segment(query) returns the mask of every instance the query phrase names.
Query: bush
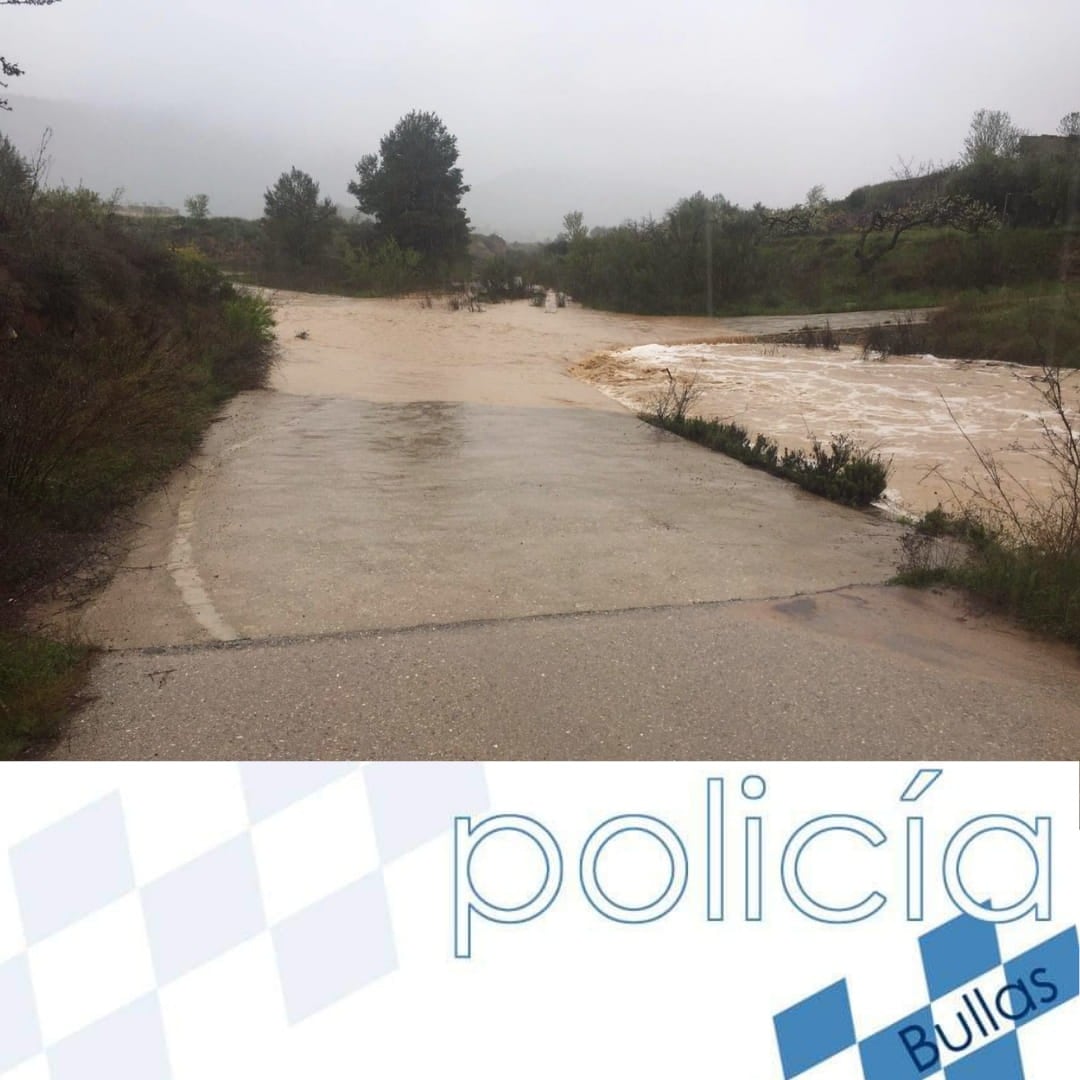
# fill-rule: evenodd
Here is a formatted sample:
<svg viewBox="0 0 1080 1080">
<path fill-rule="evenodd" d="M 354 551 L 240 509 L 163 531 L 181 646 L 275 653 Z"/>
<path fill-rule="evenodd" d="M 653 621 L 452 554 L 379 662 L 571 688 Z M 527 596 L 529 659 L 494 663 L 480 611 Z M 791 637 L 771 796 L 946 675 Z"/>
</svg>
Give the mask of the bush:
<svg viewBox="0 0 1080 1080">
<path fill-rule="evenodd" d="M 28 737 L 49 727 L 72 689 L 85 650 L 20 633 L 24 614 L 38 590 L 57 581 L 90 552 L 111 516 L 158 483 L 189 454 L 219 405 L 234 392 L 264 386 L 274 357 L 273 319 L 266 300 L 238 290 L 193 247 L 170 252 L 160 235 L 133 228 L 113 215 L 111 203 L 84 189 L 39 192 L 30 166 L 19 167 L 8 144 L 0 144 L 0 600 L 0 754 L 13 753 Z"/>
<path fill-rule="evenodd" d="M 932 316 L 924 331 L 926 350 L 941 356 L 995 360 L 1032 365 L 1050 364 L 1071 368 L 1080 367 L 1080 298 L 1075 285 L 1060 285 L 1056 289 L 1033 295 L 1025 292 L 1005 290 L 994 296 L 966 296 Z"/>
<path fill-rule="evenodd" d="M 811 451 L 780 449 L 774 441 L 760 434 L 751 442 L 748 431 L 735 423 L 691 417 L 678 418 L 673 412 L 654 411 L 640 414 L 645 421 L 776 476 L 792 481 L 807 490 L 836 502 L 855 507 L 867 507 L 884 494 L 891 465 L 873 451 L 861 448 L 852 438 L 842 435 L 834 436 L 828 445 L 815 440 Z"/>
<path fill-rule="evenodd" d="M 916 322 L 911 313 L 898 318 L 894 323 L 872 325 L 863 332 L 859 340 L 862 347 L 863 359 L 882 359 L 890 355 L 910 356 L 923 354 L 932 351 L 930 335 L 925 323 Z"/>
</svg>

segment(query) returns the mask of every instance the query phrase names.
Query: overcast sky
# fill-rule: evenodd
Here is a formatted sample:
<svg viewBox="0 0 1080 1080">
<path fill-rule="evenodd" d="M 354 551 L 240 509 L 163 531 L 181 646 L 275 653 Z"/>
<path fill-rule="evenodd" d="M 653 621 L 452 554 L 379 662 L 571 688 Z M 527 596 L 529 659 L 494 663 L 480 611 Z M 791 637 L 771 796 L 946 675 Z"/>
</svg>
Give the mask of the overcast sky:
<svg viewBox="0 0 1080 1080">
<path fill-rule="evenodd" d="M 1022 128 L 1052 132 L 1063 113 L 1080 108 L 1080 2 L 1076 0 L 813 0 L 623 2 L 539 0 L 297 0 L 65 0 L 49 8 L 0 7 L 0 52 L 26 69 L 8 93 L 35 98 L 0 119 L 0 128 L 28 150 L 46 122 L 54 128 L 52 179 L 126 190 L 129 199 L 177 204 L 186 193 L 207 191 L 213 212 L 259 215 L 263 189 L 293 163 L 313 173 L 334 200 L 350 205 L 345 187 L 359 158 L 410 108 L 436 111 L 457 137 L 474 225 L 513 237 L 556 233 L 563 211 L 580 205 L 591 225 L 659 212 L 675 197 L 700 189 L 742 203 L 791 204 L 818 182 L 835 198 L 864 182 L 888 178 L 898 159 L 950 159 L 956 156 L 975 108 L 1005 108 Z"/>
</svg>

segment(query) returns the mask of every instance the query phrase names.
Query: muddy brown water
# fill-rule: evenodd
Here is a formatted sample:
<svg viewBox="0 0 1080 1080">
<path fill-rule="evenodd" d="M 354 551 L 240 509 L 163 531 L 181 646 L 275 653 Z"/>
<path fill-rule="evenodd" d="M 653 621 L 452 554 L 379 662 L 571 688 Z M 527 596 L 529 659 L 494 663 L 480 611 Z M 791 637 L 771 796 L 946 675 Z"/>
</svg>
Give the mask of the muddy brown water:
<svg viewBox="0 0 1080 1080">
<path fill-rule="evenodd" d="M 130 546 L 107 589 L 68 618 L 104 651 L 92 677 L 90 698 L 53 754 L 74 758 L 545 757 L 1071 757 L 1080 752 L 1080 669 L 1075 656 L 966 609 L 957 599 L 888 588 L 903 530 L 884 516 L 844 509 L 641 423 L 612 392 L 634 405 L 631 387 L 647 380 L 658 347 L 754 331 L 702 319 L 639 319 L 567 308 L 549 312 L 519 303 L 457 313 L 411 300 L 359 300 L 299 294 L 276 294 L 282 357 L 269 390 L 241 395 L 227 407 L 194 460 L 140 510 Z M 825 357 L 751 356 L 743 366 L 731 350 L 715 370 L 732 411 L 736 395 L 779 436 L 784 395 L 805 394 L 804 410 L 861 394 L 885 403 L 880 366 L 859 368 L 851 356 Z M 620 356 L 612 372 L 570 373 L 597 356 Z M 893 403 L 888 421 L 898 430 L 903 409 Z"/>
<path fill-rule="evenodd" d="M 916 516 L 939 505 L 954 511 L 969 500 L 974 486 L 988 487 L 989 479 L 975 452 L 991 455 L 1011 479 L 1010 492 L 1021 497 L 1025 489 L 1036 499 L 1046 497 L 1054 475 L 1039 455 L 1044 445 L 1041 423 L 1053 418 L 1038 390 L 1038 368 L 1001 363 L 948 360 L 931 356 L 868 358 L 853 345 L 831 350 L 742 343 L 638 346 L 586 358 L 575 371 L 631 410 L 649 409 L 667 384 L 666 370 L 701 389 L 694 413 L 741 424 L 753 434 L 765 433 L 783 446 L 808 448 L 816 438 L 826 442 L 836 434 L 850 435 L 892 463 L 889 484 L 883 504 L 886 508 Z M 1074 380 L 1071 399 L 1080 405 Z M 767 328 L 766 319 L 754 323 Z"/>
</svg>

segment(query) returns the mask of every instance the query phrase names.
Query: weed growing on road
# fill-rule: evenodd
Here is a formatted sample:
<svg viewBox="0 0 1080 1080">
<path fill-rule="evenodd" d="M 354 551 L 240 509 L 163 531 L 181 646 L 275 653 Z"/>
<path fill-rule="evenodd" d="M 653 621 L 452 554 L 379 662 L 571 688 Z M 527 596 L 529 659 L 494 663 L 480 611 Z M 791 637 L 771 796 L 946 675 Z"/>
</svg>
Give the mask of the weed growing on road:
<svg viewBox="0 0 1080 1080">
<path fill-rule="evenodd" d="M 676 376 L 669 369 L 663 368 L 667 380 L 665 386 L 654 395 L 649 413 L 661 426 L 670 422 L 682 423 L 686 420 L 691 410 L 701 398 L 704 389 L 699 385 L 696 375 L 688 376 Z"/>
</svg>

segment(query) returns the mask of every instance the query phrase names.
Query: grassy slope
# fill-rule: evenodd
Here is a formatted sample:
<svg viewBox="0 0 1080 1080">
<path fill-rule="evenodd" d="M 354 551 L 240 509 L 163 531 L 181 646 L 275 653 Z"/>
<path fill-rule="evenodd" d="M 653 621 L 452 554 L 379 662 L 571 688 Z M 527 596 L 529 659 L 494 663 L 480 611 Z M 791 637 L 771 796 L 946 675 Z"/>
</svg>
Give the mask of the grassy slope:
<svg viewBox="0 0 1080 1080">
<path fill-rule="evenodd" d="M 777 238 L 762 242 L 760 280 L 750 295 L 717 308 L 720 314 L 795 314 L 804 312 L 910 308 L 941 305 L 962 294 L 1003 288 L 1051 287 L 1060 275 L 1064 251 L 1080 246 L 1080 237 L 1058 230 L 1011 229 L 972 237 L 948 230 L 920 229 L 904 235 L 894 249 L 870 273 L 860 274 L 853 252 L 858 238 L 852 233 Z"/>
<path fill-rule="evenodd" d="M 102 214 L 100 204 L 77 205 L 60 198 L 0 224 L 0 324 L 15 331 L 0 338 L 0 477 L 0 757 L 14 756 L 54 732 L 86 670 L 89 650 L 78 643 L 51 641 L 35 633 L 26 616 L 36 595 L 78 566 L 116 514 L 156 484 L 189 455 L 221 403 L 237 391 L 263 385 L 273 358 L 273 323 L 269 307 L 260 299 L 237 292 L 210 264 L 190 251 L 170 252 Z"/>
</svg>

